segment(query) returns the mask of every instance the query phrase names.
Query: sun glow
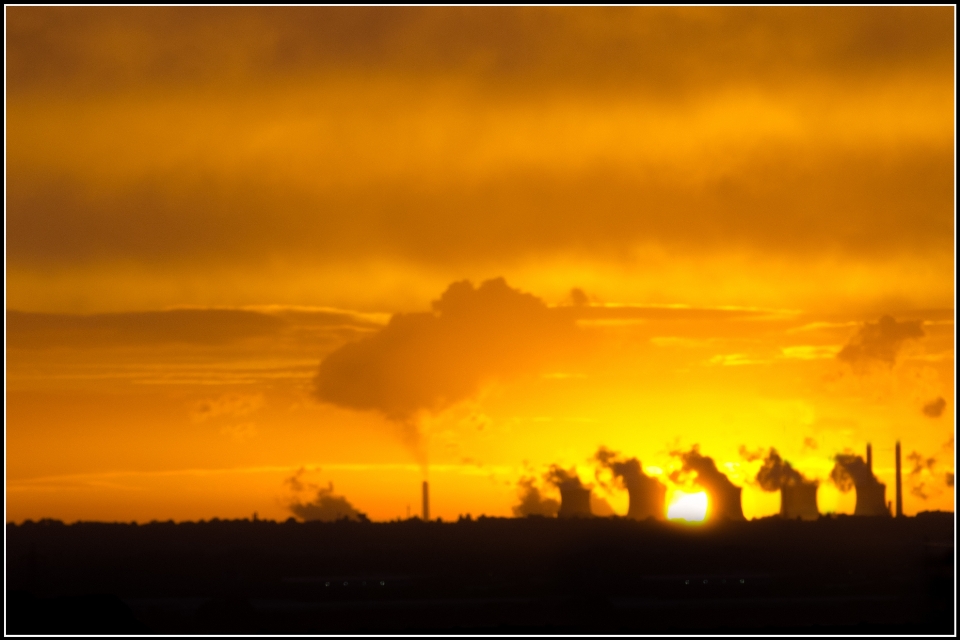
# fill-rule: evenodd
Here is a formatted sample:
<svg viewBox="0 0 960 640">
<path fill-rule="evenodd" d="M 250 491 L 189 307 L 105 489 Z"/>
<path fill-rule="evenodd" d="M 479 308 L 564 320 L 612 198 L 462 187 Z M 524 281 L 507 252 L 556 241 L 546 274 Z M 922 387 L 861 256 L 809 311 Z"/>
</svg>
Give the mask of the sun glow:
<svg viewBox="0 0 960 640">
<path fill-rule="evenodd" d="M 707 494 L 703 491 L 695 493 L 687 493 L 680 490 L 676 491 L 667 511 L 667 518 L 670 520 L 682 520 L 691 523 L 696 523 L 703 522 L 706 517 L 708 503 Z"/>
</svg>

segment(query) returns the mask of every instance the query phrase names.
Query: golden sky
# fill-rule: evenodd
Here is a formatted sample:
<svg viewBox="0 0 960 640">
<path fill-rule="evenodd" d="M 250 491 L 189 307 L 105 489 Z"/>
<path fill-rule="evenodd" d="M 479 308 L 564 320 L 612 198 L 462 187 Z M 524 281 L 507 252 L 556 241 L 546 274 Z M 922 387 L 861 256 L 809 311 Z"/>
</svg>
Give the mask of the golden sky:
<svg viewBox="0 0 960 640">
<path fill-rule="evenodd" d="M 7 7 L 6 12 L 7 520 L 38 518 L 135 520 L 289 516 L 291 475 L 334 489 L 376 520 L 416 513 L 424 467 L 430 479 L 434 516 L 510 515 L 519 481 L 557 463 L 593 480 L 592 455 L 603 444 L 666 474 L 680 464 L 669 452 L 698 444 L 743 490 L 747 517 L 777 512 L 778 498 L 751 483 L 759 465 L 738 451 L 774 447 L 806 476 L 821 479 L 820 510 L 852 511 L 852 498 L 826 482 L 835 453 L 874 444 L 875 469 L 892 499 L 894 442 L 932 462 L 905 477 L 905 510 L 952 509 L 954 457 L 954 8 L 81 8 Z M 360 400 L 357 374 L 325 401 L 316 389 L 321 360 L 363 338 L 369 362 L 389 363 L 385 380 L 418 380 L 403 412 Z M 505 278 L 505 298 L 480 298 L 463 322 L 402 332 L 387 322 L 420 327 L 453 283 Z M 600 493 L 618 512 L 627 511 L 623 492 Z M 527 314 L 509 305 L 517 291 L 530 295 Z"/>
</svg>

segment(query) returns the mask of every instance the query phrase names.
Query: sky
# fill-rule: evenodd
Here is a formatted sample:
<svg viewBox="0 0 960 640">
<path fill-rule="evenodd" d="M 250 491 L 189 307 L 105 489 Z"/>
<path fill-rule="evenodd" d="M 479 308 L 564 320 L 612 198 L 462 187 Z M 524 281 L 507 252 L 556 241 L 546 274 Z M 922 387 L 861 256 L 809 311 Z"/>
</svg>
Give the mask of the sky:
<svg viewBox="0 0 960 640">
<path fill-rule="evenodd" d="M 905 512 L 953 508 L 955 250 L 954 11 L 953 7 L 493 8 L 6 7 L 6 518 L 139 521 L 253 517 L 285 519 L 323 496 L 339 496 L 376 521 L 418 514 L 421 480 L 430 479 L 432 516 L 511 515 L 526 477 L 557 498 L 544 476 L 551 464 L 575 469 L 618 514 L 628 510 L 625 492 L 595 482 L 599 446 L 636 457 L 672 491 L 684 488 L 668 479 L 694 444 L 742 489 L 746 517 L 776 514 L 780 498 L 757 484 L 758 452 L 773 448 L 807 478 L 819 480 L 820 512 L 851 513 L 855 499 L 828 481 L 836 454 L 874 447 L 874 470 L 893 500 L 893 443 L 903 442 Z"/>
</svg>

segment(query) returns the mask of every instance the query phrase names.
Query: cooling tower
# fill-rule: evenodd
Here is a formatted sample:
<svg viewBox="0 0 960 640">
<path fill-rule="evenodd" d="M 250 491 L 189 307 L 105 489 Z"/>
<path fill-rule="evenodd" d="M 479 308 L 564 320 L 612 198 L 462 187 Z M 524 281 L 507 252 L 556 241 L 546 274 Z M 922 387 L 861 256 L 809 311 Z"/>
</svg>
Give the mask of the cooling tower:
<svg viewBox="0 0 960 640">
<path fill-rule="evenodd" d="M 854 515 L 863 516 L 890 516 L 890 511 L 885 496 L 886 485 L 879 482 L 873 474 L 872 469 L 872 446 L 868 442 L 866 450 L 867 457 L 866 462 L 867 474 L 858 474 L 853 476 L 856 492 L 856 503 Z"/>
<path fill-rule="evenodd" d="M 665 516 L 665 501 L 666 487 L 660 482 L 654 478 L 638 474 L 632 477 L 625 477 L 624 480 L 629 497 L 629 505 L 627 517 L 633 519 L 642 520 L 652 517 L 661 521 Z"/>
<path fill-rule="evenodd" d="M 741 498 L 742 488 L 738 487 L 727 482 L 725 485 L 711 486 L 709 494 L 710 506 L 708 520 L 714 520 L 726 519 L 731 520 L 744 520 L 741 502 Z"/>
<path fill-rule="evenodd" d="M 560 484 L 561 504 L 557 515 L 560 518 L 583 517 L 589 517 L 592 515 L 590 505 L 591 489 L 579 485 L 579 483 L 568 482 Z"/>
<path fill-rule="evenodd" d="M 814 520 L 818 519 L 819 515 L 816 499 L 818 486 L 817 482 L 799 482 L 792 484 L 784 484 L 781 488 L 781 505 L 780 514 L 782 518 L 793 519 Z"/>
<path fill-rule="evenodd" d="M 854 515 L 861 516 L 889 516 L 890 512 L 887 505 L 885 497 L 886 486 L 878 481 L 872 476 L 855 484 L 856 494 L 856 503 Z"/>
</svg>

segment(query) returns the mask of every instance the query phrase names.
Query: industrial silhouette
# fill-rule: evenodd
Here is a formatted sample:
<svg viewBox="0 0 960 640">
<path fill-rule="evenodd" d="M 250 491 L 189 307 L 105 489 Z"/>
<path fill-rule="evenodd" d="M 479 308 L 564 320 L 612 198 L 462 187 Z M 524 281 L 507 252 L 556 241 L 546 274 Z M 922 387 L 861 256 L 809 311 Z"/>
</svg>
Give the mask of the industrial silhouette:
<svg viewBox="0 0 960 640">
<path fill-rule="evenodd" d="M 835 465 L 831 473 L 831 478 L 841 491 L 846 492 L 853 488 L 856 492 L 856 502 L 854 516 L 891 516 L 890 507 L 886 501 L 886 485 L 880 482 L 872 472 L 872 447 L 868 442 L 866 452 L 866 461 L 859 456 L 852 454 L 838 454 L 835 458 Z"/>
<path fill-rule="evenodd" d="M 628 518 L 639 520 L 650 518 L 661 520 L 665 518 L 665 505 L 666 487 L 658 480 L 645 474 L 642 469 L 640 461 L 635 457 L 623 461 L 617 453 L 602 447 L 595 453 L 595 458 L 601 466 L 610 470 L 616 479 L 620 481 L 626 489 L 629 497 Z"/>
<path fill-rule="evenodd" d="M 952 633 L 954 624 L 953 513 L 929 513 L 907 518 L 825 517 L 809 523 L 773 517 L 751 521 L 721 521 L 698 529 L 623 518 L 478 518 L 449 523 L 422 520 L 313 522 L 254 520 L 135 524 L 33 522 L 6 525 L 6 632 L 19 634 L 150 633 L 165 635 L 246 634 L 502 634 L 795 634 L 915 635 Z"/>
<path fill-rule="evenodd" d="M 559 490 L 562 498 L 557 516 L 561 518 L 591 517 L 592 513 L 590 508 L 591 496 L 591 487 L 583 485 L 575 469 L 567 471 L 554 464 L 545 476 L 546 480 L 555 485 Z"/>
<path fill-rule="evenodd" d="M 781 495 L 780 516 L 790 519 L 816 520 L 819 516 L 816 499 L 818 484 L 815 480 L 807 480 L 803 475 L 793 468 L 789 462 L 782 459 L 775 449 L 771 448 L 762 466 L 758 472 L 756 479 L 763 490 L 772 492 L 779 490 Z"/>
<path fill-rule="evenodd" d="M 429 501 L 429 486 L 427 481 L 423 481 L 422 486 L 422 519 L 427 522 L 430 518 Z"/>
<path fill-rule="evenodd" d="M 679 456 L 682 462 L 682 473 L 696 472 L 694 483 L 707 491 L 709 503 L 707 514 L 707 521 L 724 520 L 744 520 L 741 502 L 742 488 L 733 485 L 727 477 L 718 470 L 713 459 L 700 454 L 696 444 L 689 452 L 673 452 L 674 456 Z M 676 482 L 681 473 L 675 472 L 672 476 Z"/>
</svg>

